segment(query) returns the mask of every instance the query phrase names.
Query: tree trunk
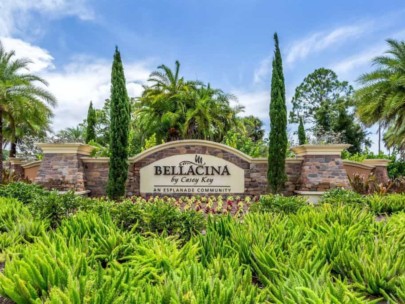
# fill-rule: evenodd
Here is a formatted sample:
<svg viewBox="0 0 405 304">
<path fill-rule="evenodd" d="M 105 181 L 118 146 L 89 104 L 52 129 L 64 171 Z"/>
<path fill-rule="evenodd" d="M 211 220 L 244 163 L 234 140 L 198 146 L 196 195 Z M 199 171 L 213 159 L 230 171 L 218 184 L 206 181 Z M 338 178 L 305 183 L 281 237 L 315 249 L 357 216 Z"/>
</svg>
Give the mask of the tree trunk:
<svg viewBox="0 0 405 304">
<path fill-rule="evenodd" d="M 0 154 L 1 158 L 0 163 L 0 184 L 4 183 L 3 182 L 3 115 L 2 117 L 3 112 L 0 108 Z"/>
<path fill-rule="evenodd" d="M 11 131 L 10 146 L 9 158 L 15 158 L 16 156 L 17 145 L 16 132 L 16 128 L 14 119 L 11 117 L 10 116 L 9 123 Z"/>
<path fill-rule="evenodd" d="M 381 122 L 379 122 L 378 127 L 378 154 L 382 153 L 381 152 Z"/>
<path fill-rule="evenodd" d="M 10 150 L 9 157 L 11 158 L 15 158 L 16 156 L 17 146 L 16 142 L 11 142 L 10 146 Z"/>
</svg>

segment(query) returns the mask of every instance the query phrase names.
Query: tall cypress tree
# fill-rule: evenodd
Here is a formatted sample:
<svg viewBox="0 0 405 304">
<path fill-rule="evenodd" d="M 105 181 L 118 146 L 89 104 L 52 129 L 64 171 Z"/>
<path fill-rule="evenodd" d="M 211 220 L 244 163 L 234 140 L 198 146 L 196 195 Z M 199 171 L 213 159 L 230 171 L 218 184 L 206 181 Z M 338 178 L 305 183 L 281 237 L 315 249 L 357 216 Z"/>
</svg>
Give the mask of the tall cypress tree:
<svg viewBox="0 0 405 304">
<path fill-rule="evenodd" d="M 93 140 L 96 140 L 95 126 L 96 124 L 96 113 L 94 108 L 93 107 L 92 102 L 90 102 L 90 103 L 87 115 L 87 119 L 86 138 L 86 143 L 88 143 Z"/>
<path fill-rule="evenodd" d="M 303 121 L 301 116 L 300 119 L 298 129 L 298 133 L 299 145 L 302 145 L 306 143 L 306 136 Z"/>
<path fill-rule="evenodd" d="M 120 54 L 116 46 L 112 68 L 111 78 L 110 117 L 110 152 L 109 175 L 107 189 L 108 198 L 117 199 L 125 195 L 125 184 L 128 173 L 128 140 L 129 134 L 130 112 L 129 98 L 127 93 L 126 84 L 123 67 Z"/>
<path fill-rule="evenodd" d="M 269 145 L 268 168 L 268 180 L 269 190 L 273 193 L 279 193 L 283 190 L 287 177 L 285 171 L 285 163 L 287 148 L 287 113 L 285 97 L 285 87 L 282 63 L 282 59 L 280 51 L 277 33 L 274 34 L 275 50 L 272 66 L 271 94 L 270 111 L 270 126 Z"/>
</svg>

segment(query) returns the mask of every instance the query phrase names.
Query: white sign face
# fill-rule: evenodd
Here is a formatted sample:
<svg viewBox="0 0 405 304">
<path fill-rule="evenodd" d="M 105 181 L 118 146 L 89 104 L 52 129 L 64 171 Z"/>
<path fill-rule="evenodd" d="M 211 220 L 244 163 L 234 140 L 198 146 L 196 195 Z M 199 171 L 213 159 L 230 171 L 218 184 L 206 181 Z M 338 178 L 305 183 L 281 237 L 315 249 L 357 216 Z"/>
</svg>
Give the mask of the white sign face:
<svg viewBox="0 0 405 304">
<path fill-rule="evenodd" d="M 140 190 L 141 194 L 147 193 L 170 194 L 179 193 L 208 194 L 206 193 L 215 194 L 244 193 L 244 170 L 241 168 L 221 158 L 209 155 L 193 154 L 184 154 L 169 157 L 156 161 L 140 169 Z"/>
</svg>

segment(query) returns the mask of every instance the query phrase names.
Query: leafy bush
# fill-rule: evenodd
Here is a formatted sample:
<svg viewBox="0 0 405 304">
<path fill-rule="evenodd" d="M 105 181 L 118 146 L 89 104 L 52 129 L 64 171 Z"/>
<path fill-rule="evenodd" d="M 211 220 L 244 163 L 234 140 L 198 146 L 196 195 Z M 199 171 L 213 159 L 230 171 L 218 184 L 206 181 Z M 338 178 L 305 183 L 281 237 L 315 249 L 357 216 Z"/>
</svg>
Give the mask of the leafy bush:
<svg viewBox="0 0 405 304">
<path fill-rule="evenodd" d="M 354 191 L 360 194 L 378 194 L 383 195 L 389 193 L 405 193 L 405 178 L 401 177 L 402 178 L 398 178 L 382 183 L 378 182 L 375 175 L 371 174 L 367 177 L 359 174 L 355 174 L 351 177 L 349 177 L 349 181 L 351 186 Z"/>
<path fill-rule="evenodd" d="M 26 204 L 32 203 L 38 196 L 45 196 L 49 193 L 41 187 L 35 184 L 29 184 L 21 182 L 15 182 L 17 183 L 12 183 L 5 185 L 0 185 L 0 197 L 14 198 L 23 203 Z"/>
<path fill-rule="evenodd" d="M 370 210 L 376 214 L 390 214 L 398 212 L 405 212 L 405 194 L 390 194 L 385 196 L 377 195 L 367 196 L 366 201 L 370 208 Z"/>
<path fill-rule="evenodd" d="M 32 202 L 29 206 L 30 209 L 35 216 L 42 219 L 46 219 L 50 221 L 52 227 L 55 227 L 65 218 L 72 215 L 78 208 L 81 204 L 82 199 L 80 196 L 76 196 L 73 192 L 69 192 L 65 194 L 60 194 L 56 191 L 52 191 L 47 193 L 46 195 L 38 195 Z"/>
<path fill-rule="evenodd" d="M 23 244 L 33 242 L 37 237 L 41 236 L 48 226 L 48 222 L 34 219 L 28 209 L 19 202 L 13 199 L 4 198 L 0 198 L 0 262 L 3 262 L 5 254 L 8 248 L 19 244 Z"/>
<path fill-rule="evenodd" d="M 293 196 L 287 197 L 280 195 L 264 195 L 266 196 L 261 196 L 258 202 L 253 204 L 250 209 L 253 212 L 278 212 L 291 213 L 295 213 L 301 208 L 308 205 L 308 204 L 305 198 L 301 196 Z"/>
<path fill-rule="evenodd" d="M 164 233 L 171 235 L 177 235 L 184 239 L 189 239 L 192 235 L 200 232 L 205 226 L 205 221 L 202 214 L 193 210 L 181 211 L 173 205 L 166 203 L 161 200 L 154 202 L 140 202 L 134 203 L 130 200 L 126 200 L 114 206 L 111 210 L 112 216 L 116 223 L 126 229 L 131 229 L 135 226 L 135 231 L 146 233 L 150 232 L 159 234 Z"/>
<path fill-rule="evenodd" d="M 101 200 L 102 209 L 95 208 L 97 201 L 82 199 L 77 213 L 64 218 L 56 229 L 43 230 L 30 241 L 20 239 L 13 246 L 13 239 L 4 253 L 6 260 L 4 272 L 0 276 L 0 294 L 20 303 L 233 303 L 405 303 L 405 259 L 403 244 L 405 237 L 405 212 L 398 212 L 380 222 L 375 222 L 375 214 L 361 204 L 320 204 L 315 207 L 303 207 L 306 203 L 296 202 L 300 207 L 291 207 L 291 198 L 273 197 L 269 209 L 283 212 L 256 212 L 247 214 L 242 220 L 231 216 L 209 216 L 204 234 L 193 234 L 188 241 L 165 235 L 164 231 L 179 235 L 184 228 L 194 222 L 193 213 L 202 218 L 204 214 L 173 211 L 174 206 L 158 199 L 152 202 L 132 202 L 128 200 L 118 204 Z M 27 206 L 10 199 L 2 199 L 0 203 L 0 224 L 3 230 L 11 231 L 22 218 L 33 221 Z M 181 214 L 191 215 L 191 219 L 181 218 Z M 400 202 L 399 195 L 392 200 Z M 279 203 L 289 198 L 289 203 Z M 176 221 L 185 221 L 181 226 Z"/>
<path fill-rule="evenodd" d="M 320 203 L 338 204 L 342 203 L 347 204 L 355 203 L 353 204 L 363 204 L 364 202 L 364 197 L 358 193 L 354 192 L 354 191 L 341 188 L 335 188 L 325 192 L 320 201 Z"/>
</svg>

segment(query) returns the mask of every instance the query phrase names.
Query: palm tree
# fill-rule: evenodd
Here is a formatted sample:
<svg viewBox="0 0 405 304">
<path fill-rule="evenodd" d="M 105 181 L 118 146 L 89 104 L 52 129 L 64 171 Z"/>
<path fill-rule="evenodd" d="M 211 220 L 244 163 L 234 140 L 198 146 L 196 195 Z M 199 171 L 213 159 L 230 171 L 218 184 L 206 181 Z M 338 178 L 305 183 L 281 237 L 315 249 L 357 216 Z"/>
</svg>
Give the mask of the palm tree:
<svg viewBox="0 0 405 304">
<path fill-rule="evenodd" d="M 136 112 L 137 117 L 143 116 L 142 122 L 145 128 L 150 131 L 150 135 L 156 133 L 158 140 L 170 141 L 179 139 L 181 135 L 181 127 L 184 123 L 187 106 L 187 99 L 188 93 L 192 92 L 200 83 L 197 81 L 187 81 L 180 77 L 180 63 L 176 60 L 174 72 L 165 65 L 160 65 L 157 71 L 152 72 L 148 80 L 152 84 L 149 86 L 145 86 L 143 94 L 139 99 L 140 103 Z"/>
<path fill-rule="evenodd" d="M 211 88 L 210 85 L 205 85 L 199 81 L 188 81 L 180 76 L 180 64 L 177 60 L 174 71 L 164 65 L 159 66 L 157 71 L 153 72 L 148 80 L 152 84 L 144 87 L 144 92 L 134 107 L 136 120 L 141 129 L 145 131 L 143 135 L 145 139 L 155 134 L 157 142 L 166 141 L 171 141 L 185 138 L 202 139 L 206 139 L 221 142 L 229 129 L 236 125 L 237 121 L 236 115 L 244 108 L 239 106 L 232 108 L 229 102 L 236 97 L 219 90 Z"/>
<path fill-rule="evenodd" d="M 236 115 L 243 110 L 243 107 L 238 106 L 234 108 L 230 107 L 229 101 L 236 98 L 230 94 L 226 94 L 221 90 L 211 88 L 209 84 L 208 86 L 202 86 L 190 93 L 188 98 L 185 99 L 190 101 L 186 114 L 186 120 L 183 126 L 183 135 L 185 138 L 206 139 L 221 142 L 228 131 L 237 124 L 237 120 Z"/>
<path fill-rule="evenodd" d="M 403 130 L 403 123 L 405 119 L 405 42 L 388 39 L 389 50 L 387 51 L 385 56 L 379 56 L 373 59 L 373 64 L 377 69 L 360 77 L 358 81 L 363 87 L 356 91 L 356 100 L 357 112 L 362 122 L 369 126 L 378 123 L 379 125 L 379 151 L 380 153 L 381 127 L 388 127 L 391 134 L 395 134 L 398 136 L 390 137 L 391 139 L 396 138 L 392 143 L 402 143 L 404 134 L 399 131 Z"/>
<path fill-rule="evenodd" d="M 54 106 L 56 103 L 55 97 L 45 89 L 34 84 L 37 83 L 47 86 L 47 82 L 43 79 L 33 74 L 27 73 L 30 60 L 26 59 L 14 59 L 15 51 L 6 52 L 0 42 L 0 155 L 2 154 L 3 140 L 3 132 L 4 122 L 11 122 L 11 129 L 15 128 L 17 122 L 20 123 L 30 116 L 23 114 L 27 106 L 38 109 L 42 108 L 46 105 Z M 4 167 L 0 160 L 0 173 Z M 0 183 L 1 181 L 1 173 L 0 175 Z M 13 131 L 12 133 L 17 133 Z"/>
<path fill-rule="evenodd" d="M 59 131 L 56 135 L 57 139 L 57 141 L 61 142 L 80 143 L 84 143 L 85 141 L 84 135 L 85 133 L 85 129 L 83 125 L 79 125 L 75 127 L 70 127 Z"/>
<path fill-rule="evenodd" d="M 8 116 L 6 120 L 6 124 L 3 131 L 5 140 L 9 141 L 10 147 L 10 152 L 9 157 L 16 157 L 17 145 L 26 135 L 37 137 L 45 137 L 47 131 L 51 131 L 50 126 L 50 120 L 53 115 L 49 107 L 45 104 L 31 102 L 23 97 L 21 102 L 16 102 L 11 105 L 13 107 L 12 112 L 14 114 Z"/>
</svg>

